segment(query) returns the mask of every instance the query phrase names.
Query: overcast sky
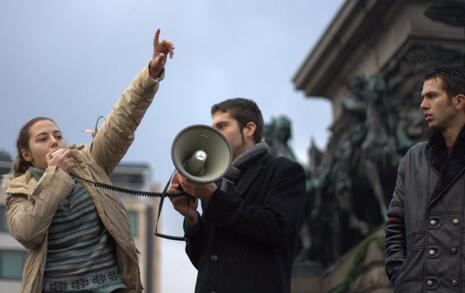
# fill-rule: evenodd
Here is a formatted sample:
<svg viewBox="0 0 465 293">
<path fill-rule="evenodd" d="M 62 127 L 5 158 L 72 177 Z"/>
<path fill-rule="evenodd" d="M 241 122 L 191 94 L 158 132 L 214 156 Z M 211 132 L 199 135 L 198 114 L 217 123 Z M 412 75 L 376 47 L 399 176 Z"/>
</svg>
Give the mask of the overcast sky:
<svg viewBox="0 0 465 293">
<path fill-rule="evenodd" d="M 172 140 L 181 129 L 193 124 L 210 124 L 210 105 L 225 99 L 240 96 L 254 99 L 261 108 L 266 122 L 280 115 L 287 115 L 292 119 L 293 135 L 291 145 L 302 162 L 306 162 L 310 138 L 314 137 L 318 146 L 324 147 L 328 137 L 327 129 L 332 117 L 329 103 L 323 99 L 306 99 L 302 92 L 295 92 L 291 79 L 342 4 L 342 0 L 313 1 L 307 0 L 243 0 L 229 1 L 207 0 L 188 1 L 122 0 L 0 0 L 0 83 L 1 95 L 0 124 L 2 128 L 0 147 L 15 155 L 15 140 L 20 127 L 28 120 L 36 116 L 47 116 L 53 118 L 62 130 L 68 143 L 89 143 L 90 137 L 81 130 L 93 127 L 98 116 L 108 114 L 112 106 L 139 70 L 147 64 L 151 55 L 153 33 L 157 27 L 161 27 L 161 37 L 173 41 L 176 47 L 174 59 L 168 61 L 165 78 L 153 103 L 136 134 L 136 139 L 123 161 L 148 163 L 152 167 L 154 181 L 165 183 L 173 169 L 170 154 Z M 183 244 L 162 241 L 162 292 L 193 292 L 195 272 L 184 253 Z M 175 215 L 168 212 L 164 223 L 168 230 L 179 226 L 180 220 L 169 220 Z"/>
</svg>

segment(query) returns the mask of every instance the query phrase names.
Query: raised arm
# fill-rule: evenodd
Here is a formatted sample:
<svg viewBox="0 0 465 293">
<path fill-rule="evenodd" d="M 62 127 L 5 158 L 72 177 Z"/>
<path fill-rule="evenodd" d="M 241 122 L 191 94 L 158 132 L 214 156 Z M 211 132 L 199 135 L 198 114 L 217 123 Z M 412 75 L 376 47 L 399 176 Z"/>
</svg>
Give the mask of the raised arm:
<svg viewBox="0 0 465 293">
<path fill-rule="evenodd" d="M 174 45 L 170 41 L 164 40 L 160 42 L 159 39 L 160 30 L 158 29 L 155 34 L 153 45 L 153 51 L 152 58 L 148 66 L 143 69 L 124 93 L 121 99 L 117 102 L 112 111 L 106 119 L 102 129 L 99 130 L 95 136 L 90 149 L 91 154 L 98 164 L 103 167 L 107 174 L 110 174 L 114 168 L 123 157 L 134 139 L 134 133 L 151 103 L 161 81 L 164 75 L 164 70 L 167 58 L 173 56 Z"/>
</svg>

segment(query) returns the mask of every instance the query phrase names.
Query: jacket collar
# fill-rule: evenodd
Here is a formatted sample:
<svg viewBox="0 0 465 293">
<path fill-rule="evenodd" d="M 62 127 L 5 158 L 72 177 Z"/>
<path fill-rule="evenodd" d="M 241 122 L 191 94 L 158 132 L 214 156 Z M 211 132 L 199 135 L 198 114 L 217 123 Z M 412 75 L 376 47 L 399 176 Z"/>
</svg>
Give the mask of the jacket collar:
<svg viewBox="0 0 465 293">
<path fill-rule="evenodd" d="M 241 167 L 241 171 L 242 175 L 238 182 L 235 193 L 237 197 L 242 197 L 246 193 L 248 189 L 260 172 L 264 164 L 271 160 L 272 156 L 268 152 L 261 155 L 254 160 L 245 165 Z"/>
<path fill-rule="evenodd" d="M 449 153 L 442 133 L 438 131 L 433 132 L 426 146 L 425 152 L 427 160 L 436 171 L 440 174 L 439 179 L 435 187 L 432 195 L 431 204 L 437 200 L 440 196 L 446 192 L 465 170 L 465 127 L 463 127 L 458 136 L 453 146 L 450 155 Z"/>
</svg>

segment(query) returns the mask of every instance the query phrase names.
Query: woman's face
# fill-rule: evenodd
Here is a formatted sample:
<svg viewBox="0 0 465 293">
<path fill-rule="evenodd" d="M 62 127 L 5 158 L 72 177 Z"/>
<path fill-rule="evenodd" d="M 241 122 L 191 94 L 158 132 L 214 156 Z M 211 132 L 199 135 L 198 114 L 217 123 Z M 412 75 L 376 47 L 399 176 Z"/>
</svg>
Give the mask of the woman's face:
<svg viewBox="0 0 465 293">
<path fill-rule="evenodd" d="M 22 151 L 22 155 L 25 160 L 29 162 L 34 166 L 42 169 L 46 169 L 48 165 L 47 162 L 46 155 L 55 151 L 61 148 L 64 148 L 65 146 L 64 140 L 61 132 L 53 122 L 49 120 L 40 120 L 32 125 L 29 131 L 29 141 L 28 139 L 29 146 L 29 150 L 23 149 Z"/>
</svg>

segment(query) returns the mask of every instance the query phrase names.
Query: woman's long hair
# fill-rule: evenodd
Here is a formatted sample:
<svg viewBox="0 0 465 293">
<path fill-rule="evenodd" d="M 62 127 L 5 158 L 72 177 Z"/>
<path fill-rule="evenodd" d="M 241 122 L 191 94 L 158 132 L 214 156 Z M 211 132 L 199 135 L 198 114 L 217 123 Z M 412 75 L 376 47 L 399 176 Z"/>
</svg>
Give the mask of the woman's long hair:
<svg viewBox="0 0 465 293">
<path fill-rule="evenodd" d="M 30 128 L 37 122 L 45 120 L 51 121 L 52 123 L 56 124 L 52 119 L 45 117 L 35 117 L 27 122 L 21 129 L 18 135 L 17 142 L 16 141 L 17 154 L 16 158 L 13 164 L 13 177 L 17 177 L 25 173 L 32 164 L 24 159 L 22 155 L 22 150 L 29 150 Z"/>
</svg>

